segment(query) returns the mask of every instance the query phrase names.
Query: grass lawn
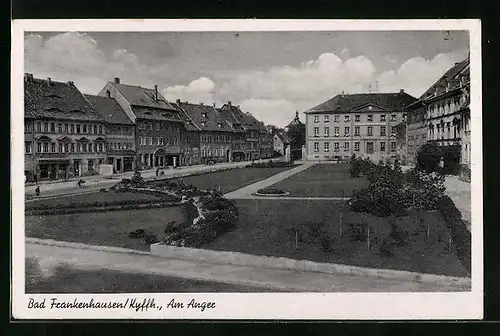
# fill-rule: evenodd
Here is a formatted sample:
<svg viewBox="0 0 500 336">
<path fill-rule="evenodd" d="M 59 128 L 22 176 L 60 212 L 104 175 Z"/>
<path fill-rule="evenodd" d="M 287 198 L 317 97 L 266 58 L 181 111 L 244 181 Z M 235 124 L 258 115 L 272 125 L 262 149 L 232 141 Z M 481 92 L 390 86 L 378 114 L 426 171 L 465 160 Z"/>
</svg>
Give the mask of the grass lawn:
<svg viewBox="0 0 500 336">
<path fill-rule="evenodd" d="M 363 177 L 357 178 L 351 178 L 349 174 L 349 165 L 345 164 L 317 164 L 272 186 L 275 188 L 290 192 L 290 196 L 332 197 L 351 196 L 354 190 L 359 189 L 368 185 L 368 181 Z"/>
<path fill-rule="evenodd" d="M 402 217 L 398 226 L 407 228 L 409 232 L 409 243 L 405 246 L 395 248 L 394 255 L 390 257 L 381 257 L 378 246 L 373 243 L 369 250 L 366 242 L 351 241 L 348 224 L 366 222 L 372 227 L 372 244 L 373 236 L 382 237 L 390 232 L 387 219 L 379 218 L 370 215 L 351 212 L 344 203 L 330 201 L 294 200 L 236 200 L 240 213 L 238 228 L 219 237 L 214 241 L 201 247 L 216 250 L 234 251 L 259 255 L 276 256 L 325 262 L 345 264 L 367 267 L 391 269 L 455 276 L 467 276 L 467 272 L 457 259 L 453 250 L 448 253 L 448 233 L 438 212 L 421 214 L 426 220 L 424 225 L 413 224 L 413 217 Z M 311 221 L 324 222 L 333 243 L 331 252 L 324 252 L 319 242 L 299 241 L 297 249 L 295 245 L 295 235 L 290 228 L 310 222 Z M 339 224 L 341 211 L 343 215 L 342 236 L 340 237 Z M 430 233 L 427 240 L 427 223 L 429 223 Z"/>
<path fill-rule="evenodd" d="M 110 191 L 108 192 L 95 192 L 78 195 L 67 196 L 49 199 L 42 199 L 34 201 L 26 202 L 26 209 L 38 205 L 48 205 L 63 204 L 67 205 L 74 204 L 98 202 L 103 202 L 136 200 L 140 201 L 145 200 L 158 200 L 162 198 L 154 195 L 140 193 L 128 192 L 118 192 Z"/>
<path fill-rule="evenodd" d="M 79 242 L 94 245 L 115 246 L 143 250 L 149 250 L 149 246 L 140 239 L 128 238 L 129 232 L 141 228 L 154 233 L 160 240 L 164 235 L 164 230 L 168 222 L 173 221 L 183 222 L 185 217 L 184 210 L 180 207 L 167 207 L 169 208 L 129 210 L 106 212 L 40 216 L 25 216 L 25 237 L 31 237 L 73 242 Z"/>
<path fill-rule="evenodd" d="M 126 273 L 108 270 L 92 271 L 87 271 L 73 269 L 65 266 L 58 267 L 53 275 L 49 277 L 43 277 L 37 267 L 36 260 L 26 259 L 26 293 L 142 293 L 183 292 L 270 292 L 270 289 L 235 285 L 214 282 L 210 282 L 154 275 Z"/>
<path fill-rule="evenodd" d="M 294 167 L 278 167 L 276 168 L 240 168 L 200 175 L 172 179 L 169 181 L 182 181 L 187 184 L 192 184 L 201 190 L 212 189 L 220 190 L 224 193 L 230 192 L 259 181 L 274 175 L 292 168 Z"/>
</svg>

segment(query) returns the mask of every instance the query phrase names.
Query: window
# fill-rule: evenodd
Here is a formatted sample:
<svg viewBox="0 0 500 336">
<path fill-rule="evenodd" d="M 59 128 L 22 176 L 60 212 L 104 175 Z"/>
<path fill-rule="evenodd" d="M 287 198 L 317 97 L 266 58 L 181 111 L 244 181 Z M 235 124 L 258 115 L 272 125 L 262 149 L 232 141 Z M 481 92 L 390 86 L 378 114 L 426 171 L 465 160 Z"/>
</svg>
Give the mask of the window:
<svg viewBox="0 0 500 336">
<path fill-rule="evenodd" d="M 327 123 L 330 121 L 330 116 L 329 115 L 325 115 L 324 118 L 324 122 Z"/>
<path fill-rule="evenodd" d="M 70 144 L 66 143 L 64 145 L 64 152 L 67 152 L 65 153 L 69 152 L 69 145 Z"/>
<path fill-rule="evenodd" d="M 324 152 L 329 152 L 329 142 L 325 142 L 324 145 Z"/>
<path fill-rule="evenodd" d="M 380 142 L 380 148 L 381 152 L 385 152 L 386 150 L 386 142 Z"/>
<path fill-rule="evenodd" d="M 45 122 L 44 125 L 44 132 L 46 132 L 46 134 L 49 130 L 49 126 L 47 122 Z"/>
<path fill-rule="evenodd" d="M 70 130 L 70 134 L 71 132 L 73 134 L 75 130 L 75 125 L 73 124 L 71 124 Z"/>
<path fill-rule="evenodd" d="M 391 142 L 391 152 L 397 151 L 396 150 L 396 142 Z"/>
<path fill-rule="evenodd" d="M 380 115 L 380 120 L 381 122 L 385 122 L 386 120 L 386 115 L 382 115 L 384 114 Z"/>
<path fill-rule="evenodd" d="M 36 132 L 40 132 L 42 131 L 41 122 L 36 122 Z"/>
<path fill-rule="evenodd" d="M 76 126 L 76 133 L 79 134 L 80 134 L 80 126 L 78 123 Z"/>
<path fill-rule="evenodd" d="M 42 143 L 38 142 L 37 145 L 37 152 L 40 153 L 42 152 Z"/>
<path fill-rule="evenodd" d="M 51 152 L 55 153 L 56 151 L 56 144 L 55 143 L 51 143 Z"/>
<path fill-rule="evenodd" d="M 43 152 L 44 152 L 48 153 L 49 151 L 49 145 L 48 143 L 44 143 L 43 146 Z"/>
<path fill-rule="evenodd" d="M 160 131 L 160 123 L 156 123 L 155 127 L 156 125 L 156 131 Z"/>
<path fill-rule="evenodd" d="M 392 137 L 396 136 L 396 131 L 394 126 L 391 126 L 391 135 Z"/>
<path fill-rule="evenodd" d="M 360 115 L 355 115 L 355 122 L 360 122 Z"/>
<path fill-rule="evenodd" d="M 55 133 L 55 124 L 53 121 L 50 125 L 50 131 L 53 133 Z"/>
<path fill-rule="evenodd" d="M 88 146 L 88 151 L 91 152 L 93 151 L 93 148 L 92 143 L 89 143 Z"/>
<path fill-rule="evenodd" d="M 367 129 L 367 134 L 368 136 L 372 136 L 373 134 L 373 128 L 372 126 L 368 126 Z"/>
<path fill-rule="evenodd" d="M 373 120 L 373 114 L 372 116 L 371 114 L 367 116 L 367 120 L 368 122 L 372 122 Z"/>
<path fill-rule="evenodd" d="M 96 143 L 94 143 L 94 152 L 97 152 L 98 150 L 98 144 Z"/>
<path fill-rule="evenodd" d="M 317 123 L 319 122 L 319 116 L 314 116 L 314 122 Z"/>
<path fill-rule="evenodd" d="M 334 151 L 337 152 L 339 151 L 339 144 L 340 143 L 336 142 L 334 144 Z"/>
<path fill-rule="evenodd" d="M 386 128 L 385 126 L 381 126 L 380 129 L 380 136 L 386 136 Z"/>
<path fill-rule="evenodd" d="M 350 135 L 350 129 L 349 127 L 345 127 L 344 130 L 344 136 L 346 136 L 346 137 Z"/>
<path fill-rule="evenodd" d="M 88 144 L 87 143 L 83 143 L 82 146 L 83 147 L 83 151 L 84 153 L 87 152 L 88 146 Z"/>
<path fill-rule="evenodd" d="M 64 128 L 64 132 L 67 133 L 69 132 L 69 125 L 67 124 L 65 124 Z"/>
<path fill-rule="evenodd" d="M 30 141 L 26 141 L 25 144 L 25 153 L 27 154 L 31 154 L 32 152 L 32 143 Z"/>
<path fill-rule="evenodd" d="M 59 123 L 58 126 L 58 133 L 62 133 L 63 132 L 62 123 Z"/>
<path fill-rule="evenodd" d="M 160 137 L 156 137 L 156 143 L 158 147 L 160 144 Z"/>
<path fill-rule="evenodd" d="M 359 151 L 360 149 L 360 142 L 355 142 L 354 145 L 354 151 Z"/>
<path fill-rule="evenodd" d="M 325 137 L 329 137 L 329 127 L 324 127 L 324 135 Z"/>
<path fill-rule="evenodd" d="M 373 152 L 373 142 L 367 142 L 366 151 L 368 154 L 372 154 Z"/>
<path fill-rule="evenodd" d="M 160 137 L 160 145 L 164 145 L 164 137 Z"/>
<path fill-rule="evenodd" d="M 344 118 L 344 122 L 349 122 L 350 120 L 350 115 L 345 115 Z"/>
<path fill-rule="evenodd" d="M 314 142 L 314 152 L 319 152 L 319 142 Z"/>
<path fill-rule="evenodd" d="M 339 122 L 339 118 L 340 119 L 338 115 L 335 115 L 334 118 L 334 122 Z"/>
<path fill-rule="evenodd" d="M 63 145 L 64 144 L 60 143 L 58 145 L 58 152 L 63 153 L 64 151 Z"/>
<path fill-rule="evenodd" d="M 339 127 L 337 126 L 335 127 L 334 128 L 334 136 L 337 137 L 339 136 Z"/>
<path fill-rule="evenodd" d="M 149 130 L 153 130 L 153 126 L 152 122 L 149 122 L 148 124 L 148 128 Z"/>
<path fill-rule="evenodd" d="M 102 134 L 103 133 L 103 129 L 101 125 L 99 127 L 99 134 Z"/>
<path fill-rule="evenodd" d="M 317 137 L 319 136 L 319 127 L 314 127 L 314 136 Z"/>
<path fill-rule="evenodd" d="M 98 150 L 99 152 L 103 152 L 103 145 L 104 144 L 100 143 L 98 145 Z"/>
<path fill-rule="evenodd" d="M 149 145 L 152 145 L 153 143 L 152 137 L 149 137 L 148 141 L 149 139 Z"/>
<path fill-rule="evenodd" d="M 25 133 L 31 133 L 31 128 L 32 130 L 31 124 L 32 126 L 31 122 L 25 122 Z"/>
<path fill-rule="evenodd" d="M 93 133 L 96 134 L 97 134 L 97 125 L 94 125 L 93 128 Z"/>
<path fill-rule="evenodd" d="M 391 117 L 391 122 L 396 122 L 397 121 L 397 117 L 396 114 L 392 114 Z"/>
<path fill-rule="evenodd" d="M 355 134 L 353 135 L 357 136 L 360 136 L 360 127 L 359 126 L 355 126 Z"/>
<path fill-rule="evenodd" d="M 87 126 L 85 123 L 83 126 L 83 133 L 86 134 L 87 132 Z"/>
<path fill-rule="evenodd" d="M 75 143 L 72 143 L 71 146 L 71 152 L 74 153 L 75 151 Z"/>
</svg>

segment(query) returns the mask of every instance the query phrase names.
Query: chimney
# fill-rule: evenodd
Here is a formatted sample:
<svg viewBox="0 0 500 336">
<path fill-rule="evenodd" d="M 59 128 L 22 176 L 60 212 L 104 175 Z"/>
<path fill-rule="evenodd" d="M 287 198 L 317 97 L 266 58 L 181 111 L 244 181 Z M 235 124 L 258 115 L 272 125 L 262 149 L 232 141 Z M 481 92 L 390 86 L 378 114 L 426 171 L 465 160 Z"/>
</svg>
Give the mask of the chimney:
<svg viewBox="0 0 500 336">
<path fill-rule="evenodd" d="M 158 100 L 158 88 L 156 84 L 154 86 L 155 96 L 155 100 Z"/>
<path fill-rule="evenodd" d="M 213 105 L 214 109 L 216 107 L 216 103 L 214 101 Z"/>
<path fill-rule="evenodd" d="M 199 104 L 203 106 L 205 104 L 203 102 L 199 102 L 201 103 Z"/>
<path fill-rule="evenodd" d="M 52 83 L 50 76 L 49 78 L 48 76 L 47 81 L 48 85 L 50 86 Z"/>
<path fill-rule="evenodd" d="M 181 104 L 181 100 L 179 99 L 177 99 L 176 102 L 177 104 Z"/>
<path fill-rule="evenodd" d="M 114 81 L 116 84 L 120 84 L 120 78 L 116 77 L 115 76 Z"/>
<path fill-rule="evenodd" d="M 68 81 L 68 85 L 70 86 L 74 86 L 74 82 L 72 81 Z"/>
<path fill-rule="evenodd" d="M 400 94 L 403 94 L 404 93 L 404 89 L 400 89 Z"/>
<path fill-rule="evenodd" d="M 299 117 L 299 113 L 300 112 L 296 111 L 296 116 L 297 120 Z"/>
<path fill-rule="evenodd" d="M 343 97 L 345 96 L 345 92 L 343 90 L 341 93 L 342 98 Z"/>
<path fill-rule="evenodd" d="M 232 107 L 232 105 L 231 101 L 228 101 L 228 106 L 231 107 Z"/>
<path fill-rule="evenodd" d="M 28 82 L 32 82 L 33 80 L 33 74 L 27 73 L 25 73 L 25 80 Z"/>
</svg>

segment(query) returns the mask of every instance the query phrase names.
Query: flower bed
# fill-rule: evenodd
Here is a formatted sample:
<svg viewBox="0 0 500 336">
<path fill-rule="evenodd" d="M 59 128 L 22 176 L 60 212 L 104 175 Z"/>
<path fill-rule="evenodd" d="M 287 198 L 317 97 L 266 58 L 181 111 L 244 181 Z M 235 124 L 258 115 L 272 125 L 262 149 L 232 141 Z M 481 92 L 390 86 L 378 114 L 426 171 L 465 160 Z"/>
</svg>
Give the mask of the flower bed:
<svg viewBox="0 0 500 336">
<path fill-rule="evenodd" d="M 167 223 L 163 243 L 168 245 L 196 247 L 213 240 L 220 234 L 230 230 L 235 227 L 238 217 L 238 210 L 233 201 L 226 199 L 218 192 L 214 190 L 199 190 L 194 186 L 185 184 L 181 182 L 170 181 L 162 181 L 161 185 L 154 183 L 147 183 L 143 182 L 134 184 L 122 181 L 113 188 L 118 191 L 128 191 L 146 193 L 151 193 L 157 195 L 165 194 L 174 197 L 180 198 L 185 212 L 188 219 L 182 223 L 173 222 Z"/>
<path fill-rule="evenodd" d="M 290 162 L 286 161 L 269 161 L 265 162 L 262 162 L 252 163 L 245 166 L 245 167 L 250 168 L 270 168 L 289 167 L 296 166 L 296 165 Z"/>
<path fill-rule="evenodd" d="M 270 188 L 259 189 L 256 194 L 257 195 L 286 195 L 290 194 L 280 189 L 269 187 Z"/>
</svg>

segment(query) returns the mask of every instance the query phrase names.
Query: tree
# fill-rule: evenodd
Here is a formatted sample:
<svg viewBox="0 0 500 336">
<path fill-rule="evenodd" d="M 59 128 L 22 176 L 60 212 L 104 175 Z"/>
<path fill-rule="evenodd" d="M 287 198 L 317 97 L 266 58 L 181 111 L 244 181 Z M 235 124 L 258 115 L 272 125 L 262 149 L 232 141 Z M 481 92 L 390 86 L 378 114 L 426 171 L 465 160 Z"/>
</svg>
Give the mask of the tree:
<svg viewBox="0 0 500 336">
<path fill-rule="evenodd" d="M 438 165 L 442 156 L 442 152 L 440 147 L 434 143 L 426 143 L 421 147 L 417 153 L 417 168 L 426 172 L 430 173 L 437 170 Z"/>
</svg>

